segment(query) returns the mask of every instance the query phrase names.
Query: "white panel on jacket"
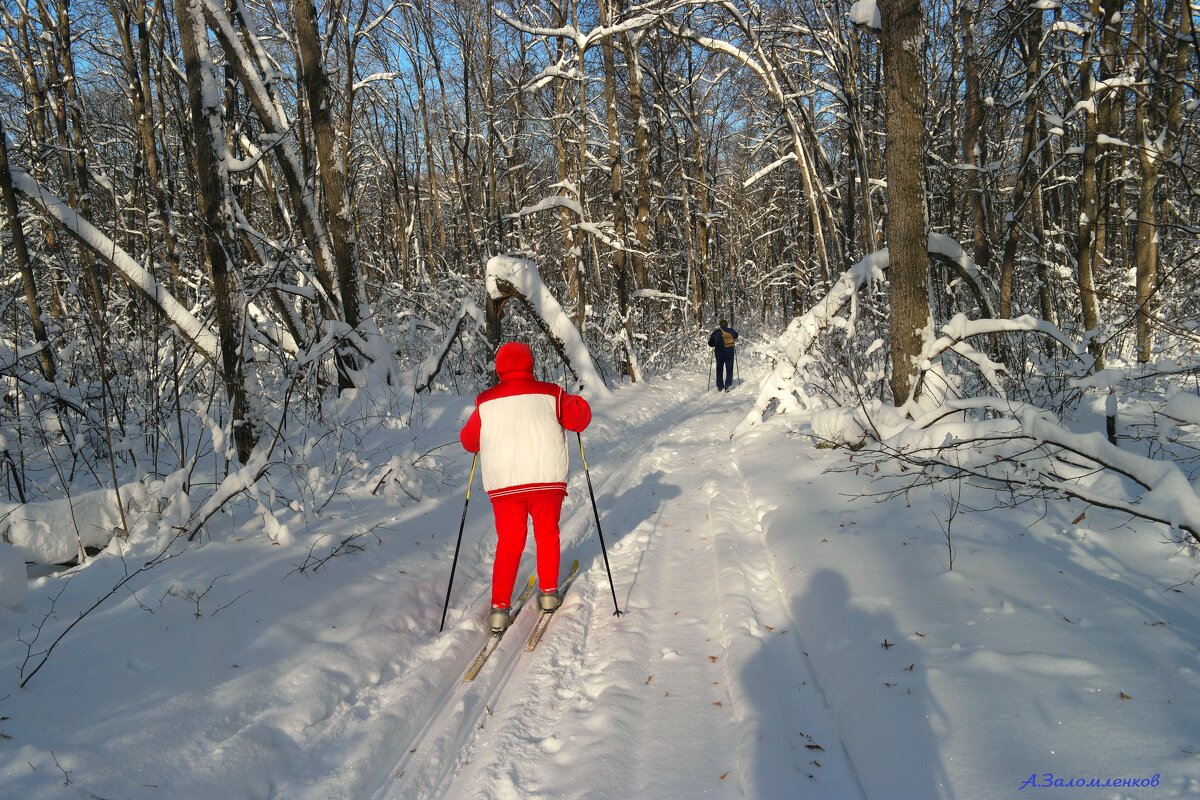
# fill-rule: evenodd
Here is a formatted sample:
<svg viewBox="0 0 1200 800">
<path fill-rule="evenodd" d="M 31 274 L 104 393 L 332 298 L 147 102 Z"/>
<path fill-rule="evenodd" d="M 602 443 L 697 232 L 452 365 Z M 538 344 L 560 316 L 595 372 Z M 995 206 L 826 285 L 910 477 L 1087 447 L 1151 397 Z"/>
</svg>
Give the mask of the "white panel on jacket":
<svg viewBox="0 0 1200 800">
<path fill-rule="evenodd" d="M 565 434 L 556 417 L 556 400 L 554 396 L 539 393 L 515 395 L 488 400 L 479 406 L 481 425 L 481 454 L 484 488 L 488 491 L 526 484 L 565 483 L 568 470 L 568 454 Z"/>
</svg>

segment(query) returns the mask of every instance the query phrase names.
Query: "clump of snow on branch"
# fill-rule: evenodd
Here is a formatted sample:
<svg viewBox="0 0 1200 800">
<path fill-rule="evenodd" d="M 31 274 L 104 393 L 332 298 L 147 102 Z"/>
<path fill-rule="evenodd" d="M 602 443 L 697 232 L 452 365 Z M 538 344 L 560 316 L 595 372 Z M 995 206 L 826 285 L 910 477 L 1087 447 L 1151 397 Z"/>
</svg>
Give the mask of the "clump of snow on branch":
<svg viewBox="0 0 1200 800">
<path fill-rule="evenodd" d="M 881 17 L 876 0 L 857 0 L 850 8 L 849 15 L 850 20 L 853 24 L 866 26 L 878 30 L 882 29 Z"/>
</svg>

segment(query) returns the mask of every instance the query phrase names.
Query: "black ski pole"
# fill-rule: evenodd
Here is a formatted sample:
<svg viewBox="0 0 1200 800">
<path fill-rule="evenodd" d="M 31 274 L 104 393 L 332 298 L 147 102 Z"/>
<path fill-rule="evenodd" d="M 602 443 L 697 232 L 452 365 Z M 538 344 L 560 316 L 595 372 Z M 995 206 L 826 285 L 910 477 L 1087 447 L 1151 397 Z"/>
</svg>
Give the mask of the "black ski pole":
<svg viewBox="0 0 1200 800">
<path fill-rule="evenodd" d="M 452 565 L 439 631 L 443 631 L 455 572 L 465 524 L 473 479 L 478 461 L 478 453 L 474 454 L 469 480 L 466 492 L 466 498 L 460 524 Z"/>
<path fill-rule="evenodd" d="M 712 388 L 712 377 L 713 367 L 716 360 L 716 352 L 714 348 L 713 353 L 713 359 L 711 359 L 709 364 L 710 368 L 708 372 L 708 383 L 706 389 L 707 390 Z"/>
<path fill-rule="evenodd" d="M 582 462 L 584 467 L 592 506 L 597 526 L 597 530 L 614 604 L 614 615 L 619 616 L 623 613 L 619 608 L 602 532 L 599 514 L 584 450 L 581 433 L 577 433 Z"/>
</svg>

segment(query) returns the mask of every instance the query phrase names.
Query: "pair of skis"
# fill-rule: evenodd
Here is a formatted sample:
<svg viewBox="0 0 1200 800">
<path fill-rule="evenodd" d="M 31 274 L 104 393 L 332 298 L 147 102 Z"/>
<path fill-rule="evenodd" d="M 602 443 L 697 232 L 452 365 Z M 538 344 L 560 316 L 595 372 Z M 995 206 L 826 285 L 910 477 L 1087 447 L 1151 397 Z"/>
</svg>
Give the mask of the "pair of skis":
<svg viewBox="0 0 1200 800">
<path fill-rule="evenodd" d="M 475 679 L 508 630 L 502 632 L 489 634 L 489 638 L 471 664 L 464 676 L 464 682 L 469 682 Z M 528 652 L 535 649 L 555 612 L 541 611 L 524 649 Z M 536 577 L 531 575 L 526 585 L 511 608 L 509 629 L 531 596 L 536 582 Z M 570 572 L 559 593 L 561 600 L 579 573 L 579 563 L 576 559 L 572 564 Z"/>
</svg>

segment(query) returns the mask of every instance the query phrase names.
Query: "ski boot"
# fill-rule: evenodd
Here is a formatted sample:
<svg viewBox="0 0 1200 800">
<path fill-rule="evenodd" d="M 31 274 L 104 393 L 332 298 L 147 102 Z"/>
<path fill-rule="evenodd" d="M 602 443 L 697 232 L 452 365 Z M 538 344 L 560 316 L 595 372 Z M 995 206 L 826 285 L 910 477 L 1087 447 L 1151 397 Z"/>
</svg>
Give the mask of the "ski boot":
<svg viewBox="0 0 1200 800">
<path fill-rule="evenodd" d="M 510 610 L 507 606 L 502 608 L 492 608 L 489 618 L 489 627 L 492 632 L 498 634 L 502 633 L 510 626 L 511 622 Z"/>
<path fill-rule="evenodd" d="M 557 591 L 540 592 L 538 601 L 540 610 L 545 613 L 552 613 L 559 607 L 561 600 Z"/>
</svg>

